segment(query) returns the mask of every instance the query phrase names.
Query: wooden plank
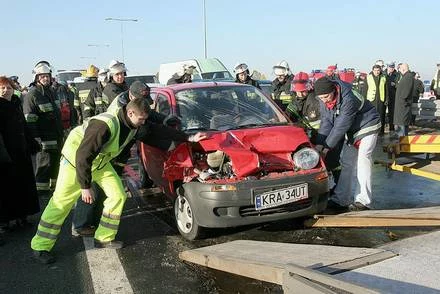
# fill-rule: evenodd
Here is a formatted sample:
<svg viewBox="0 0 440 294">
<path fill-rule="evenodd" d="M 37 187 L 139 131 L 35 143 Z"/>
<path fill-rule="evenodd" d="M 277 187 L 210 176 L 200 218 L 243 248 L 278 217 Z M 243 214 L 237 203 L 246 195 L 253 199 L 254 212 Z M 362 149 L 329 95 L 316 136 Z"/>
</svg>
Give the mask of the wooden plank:
<svg viewBox="0 0 440 294">
<path fill-rule="evenodd" d="M 338 217 L 328 215 L 330 216 L 319 216 L 318 218 L 306 220 L 304 223 L 306 227 L 424 227 L 428 226 L 429 227 L 440 226 L 440 219 L 436 219 L 430 218 L 426 219 L 418 218 L 408 218 L 386 217 L 353 217 L 349 216 L 345 217 Z"/>
<path fill-rule="evenodd" d="M 341 271 L 344 262 L 350 261 L 388 251 L 381 249 L 332 246 L 304 244 L 296 244 L 242 240 L 237 240 L 231 242 L 180 252 L 179 257 L 186 261 L 223 271 L 277 284 L 282 284 L 283 280 L 283 273 L 286 265 L 292 263 L 304 267 L 323 269 L 327 266 L 335 266 L 335 264 L 341 264 L 337 271 Z M 373 259 L 370 259 L 370 263 L 373 263 Z"/>
<path fill-rule="evenodd" d="M 283 285 L 283 290 L 287 290 L 285 293 L 342 293 L 340 292 L 358 294 L 381 293 L 352 283 L 350 283 L 337 279 L 327 274 L 322 273 L 293 264 L 288 264 L 286 267 L 285 284 L 287 289 Z M 299 283 L 293 283 L 292 279 L 301 282 Z M 292 287 L 299 287 L 296 289 Z M 311 283 L 315 283 L 315 286 Z"/>
<path fill-rule="evenodd" d="M 353 212 L 349 212 L 341 214 L 336 215 L 333 217 L 344 217 L 348 216 L 361 217 L 359 216 L 368 217 L 382 217 L 405 218 L 429 218 L 440 219 L 440 206 L 433 206 L 431 207 L 412 208 L 406 209 L 402 209 L 380 210 L 369 210 Z"/>
</svg>

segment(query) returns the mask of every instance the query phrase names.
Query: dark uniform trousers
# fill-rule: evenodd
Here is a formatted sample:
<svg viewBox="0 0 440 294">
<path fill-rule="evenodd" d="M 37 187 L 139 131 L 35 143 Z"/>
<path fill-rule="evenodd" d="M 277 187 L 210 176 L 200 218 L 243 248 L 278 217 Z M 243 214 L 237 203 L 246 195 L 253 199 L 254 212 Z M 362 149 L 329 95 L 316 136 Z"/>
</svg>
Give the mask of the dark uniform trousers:
<svg viewBox="0 0 440 294">
<path fill-rule="evenodd" d="M 40 194 L 43 193 L 48 193 L 50 190 L 55 188 L 57 178 L 59 169 L 59 165 L 61 154 L 60 150 L 56 147 L 52 149 L 45 149 L 43 144 L 43 149 L 36 154 L 36 180 L 37 190 Z"/>
</svg>

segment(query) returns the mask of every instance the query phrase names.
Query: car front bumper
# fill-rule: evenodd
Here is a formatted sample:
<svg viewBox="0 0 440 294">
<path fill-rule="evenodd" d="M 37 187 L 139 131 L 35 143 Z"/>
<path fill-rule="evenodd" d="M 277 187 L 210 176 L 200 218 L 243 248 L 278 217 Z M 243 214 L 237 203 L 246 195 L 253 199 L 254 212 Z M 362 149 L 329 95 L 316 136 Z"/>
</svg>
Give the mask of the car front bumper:
<svg viewBox="0 0 440 294">
<path fill-rule="evenodd" d="M 212 184 L 197 182 L 190 182 L 183 185 L 179 193 L 184 193 L 189 200 L 191 204 L 196 222 L 202 227 L 217 228 L 232 227 L 287 219 L 312 215 L 324 210 L 326 208 L 328 196 L 328 183 L 327 179 L 316 182 L 315 178 L 318 173 L 313 174 L 293 176 L 273 179 L 245 180 L 235 183 L 227 184 L 235 187 L 236 191 L 220 191 L 212 192 L 211 189 L 216 184 Z M 256 210 L 255 205 L 255 196 L 259 194 L 300 184 L 303 183 L 308 183 L 308 193 L 309 197 L 300 201 L 262 210 Z"/>
</svg>

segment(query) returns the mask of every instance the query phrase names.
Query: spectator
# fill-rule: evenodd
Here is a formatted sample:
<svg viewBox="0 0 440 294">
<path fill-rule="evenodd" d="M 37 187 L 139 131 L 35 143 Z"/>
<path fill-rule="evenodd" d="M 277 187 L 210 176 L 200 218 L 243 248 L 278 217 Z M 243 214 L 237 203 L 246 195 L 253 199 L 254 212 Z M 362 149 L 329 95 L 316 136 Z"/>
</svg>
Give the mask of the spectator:
<svg viewBox="0 0 440 294">
<path fill-rule="evenodd" d="M 40 209 L 32 163 L 31 158 L 31 154 L 35 154 L 40 148 L 38 142 L 32 138 L 28 129 L 24 116 L 20 99 L 13 92 L 13 83 L 3 75 L 0 79 L 0 184 L 3 190 L 0 194 L 0 231 L 8 228 L 10 221 L 16 221 L 17 226 L 23 226 L 27 224 L 27 216 L 37 213 Z M 5 193 L 6 190 L 13 191 L 13 193 Z"/>
<path fill-rule="evenodd" d="M 431 82 L 431 84 L 430 89 L 432 94 L 436 96 L 436 99 L 440 99 L 440 63 L 437 63 L 437 69 L 435 74 Z"/>
<path fill-rule="evenodd" d="M 381 127 L 379 135 L 384 135 L 385 117 L 385 106 L 387 103 L 387 98 L 386 77 L 382 73 L 382 69 L 380 65 L 377 64 L 373 66 L 372 71 L 367 77 L 366 92 L 366 96 L 367 100 L 371 102 L 374 106 L 379 114 L 381 119 Z"/>
<path fill-rule="evenodd" d="M 412 114 L 411 110 L 413 93 L 414 83 L 414 73 L 410 72 L 408 64 L 403 63 L 400 67 L 401 78 L 397 86 L 395 102 L 394 115 L 394 123 L 396 128 L 397 128 L 396 132 L 398 136 L 408 136 L 409 126 L 411 124 Z"/>
<path fill-rule="evenodd" d="M 387 107 L 388 111 L 388 116 L 389 132 L 394 131 L 394 111 L 395 99 L 397 84 L 399 76 L 398 72 L 395 69 L 395 64 L 394 62 L 390 62 L 387 67 L 387 74 L 386 72 L 387 77 L 386 81 L 388 92 L 388 103 L 386 107 Z"/>
<path fill-rule="evenodd" d="M 420 75 L 417 71 L 415 74 L 415 78 L 413 92 L 413 98 L 412 103 L 418 103 L 420 97 L 423 96 L 424 90 L 424 85 L 422 81 L 420 79 Z M 412 114 L 412 116 L 411 125 L 415 125 L 416 114 Z"/>
</svg>

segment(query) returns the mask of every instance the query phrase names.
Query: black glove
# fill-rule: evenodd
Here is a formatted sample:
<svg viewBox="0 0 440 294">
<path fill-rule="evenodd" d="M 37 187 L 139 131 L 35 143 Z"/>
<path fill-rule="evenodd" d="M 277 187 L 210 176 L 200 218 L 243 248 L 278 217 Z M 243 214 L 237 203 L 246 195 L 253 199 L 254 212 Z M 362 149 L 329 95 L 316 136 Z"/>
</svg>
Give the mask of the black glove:
<svg viewBox="0 0 440 294">
<path fill-rule="evenodd" d="M 171 114 L 164 119 L 163 124 L 166 126 L 175 126 L 181 123 L 181 122 L 180 118 L 175 115 Z"/>
</svg>

